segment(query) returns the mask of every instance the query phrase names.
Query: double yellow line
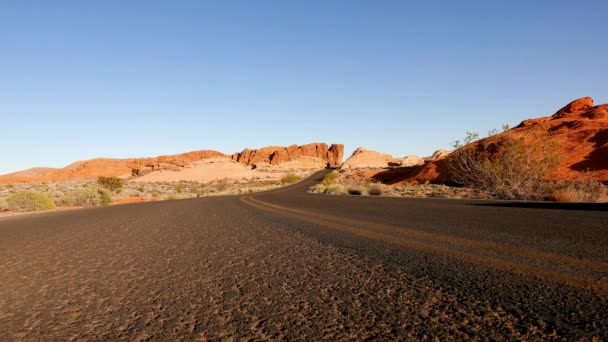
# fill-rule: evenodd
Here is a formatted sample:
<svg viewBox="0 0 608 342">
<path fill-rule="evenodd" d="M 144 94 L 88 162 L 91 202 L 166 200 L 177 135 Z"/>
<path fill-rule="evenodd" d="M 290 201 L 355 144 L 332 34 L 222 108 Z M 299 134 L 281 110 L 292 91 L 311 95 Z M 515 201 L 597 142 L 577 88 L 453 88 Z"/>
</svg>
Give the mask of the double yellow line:
<svg viewBox="0 0 608 342">
<path fill-rule="evenodd" d="M 568 286 L 590 290 L 599 293 L 608 294 L 608 262 L 581 259 L 533 249 L 511 246 L 494 242 L 473 240 L 442 234 L 422 231 L 373 222 L 358 220 L 283 206 L 266 202 L 250 196 L 244 196 L 239 199 L 250 206 L 265 211 L 347 233 L 388 243 L 423 252 L 444 255 L 469 263 L 512 273 L 536 278 L 546 281 Z M 578 275 L 567 270 L 579 271 Z"/>
</svg>

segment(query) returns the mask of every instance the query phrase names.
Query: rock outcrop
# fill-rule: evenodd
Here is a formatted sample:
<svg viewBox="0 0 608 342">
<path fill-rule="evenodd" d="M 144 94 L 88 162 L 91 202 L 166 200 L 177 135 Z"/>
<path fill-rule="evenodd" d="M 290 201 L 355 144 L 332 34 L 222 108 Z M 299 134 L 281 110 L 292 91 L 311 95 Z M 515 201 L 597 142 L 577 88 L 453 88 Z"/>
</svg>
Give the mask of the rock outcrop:
<svg viewBox="0 0 608 342">
<path fill-rule="evenodd" d="M 371 168 L 403 167 L 409 167 L 424 164 L 424 160 L 417 156 L 407 156 L 403 158 L 394 158 L 389 154 L 385 154 L 359 147 L 353 153 L 342 165 L 342 169 Z"/>
<path fill-rule="evenodd" d="M 389 154 L 382 154 L 378 152 L 359 147 L 353 153 L 342 165 L 341 169 L 360 168 L 385 168 L 389 166 L 389 163 L 392 163 L 396 160 Z"/>
<path fill-rule="evenodd" d="M 207 150 L 194 151 L 176 155 L 168 155 L 149 158 L 116 159 L 100 158 L 75 162 L 63 168 L 35 168 L 0 176 L 0 184 L 46 182 L 96 178 L 100 176 L 114 176 L 126 178 L 133 177 L 140 177 L 158 171 L 174 171 L 178 172 L 191 167 L 195 163 L 204 159 L 219 158 L 226 158 L 253 167 L 273 167 L 278 165 L 285 164 L 285 168 L 300 169 L 314 169 L 327 166 L 336 167 L 341 164 L 344 151 L 343 145 L 339 144 L 328 145 L 321 143 L 314 143 L 301 146 L 293 145 L 287 147 L 273 146 L 260 149 L 246 149 L 240 153 L 236 153 L 230 156 L 217 151 Z"/>
<path fill-rule="evenodd" d="M 594 102 L 591 97 L 584 97 L 571 102 L 562 108 L 553 115 L 552 116 L 553 119 L 558 119 L 571 114 L 578 113 L 589 110 L 593 107 Z"/>
<path fill-rule="evenodd" d="M 444 149 L 440 149 L 436 151 L 435 151 L 430 158 L 427 159 L 431 160 L 435 160 L 443 158 L 447 156 L 452 152 Z"/>
<path fill-rule="evenodd" d="M 540 142 L 549 142 L 555 145 L 561 160 L 559 167 L 546 175 L 547 180 L 569 180 L 592 179 L 608 183 L 608 105 L 593 105 L 593 99 L 586 97 L 574 101 L 566 105 L 551 116 L 526 120 L 516 127 L 505 132 L 477 141 L 474 146 L 480 145 L 491 146 L 507 135 L 516 138 L 523 138 L 528 145 Z M 414 182 L 424 182 L 447 183 L 451 182 L 448 165 L 450 158 L 449 154 L 446 158 L 429 161 L 414 174 L 404 179 Z"/>
<path fill-rule="evenodd" d="M 327 162 L 327 166 L 336 167 L 340 165 L 342 161 L 344 148 L 343 144 L 333 144 L 329 147 L 324 143 L 313 143 L 300 146 L 296 145 L 291 145 L 286 147 L 278 146 L 273 146 L 256 149 L 246 149 L 239 153 L 233 153 L 231 159 L 243 164 L 252 166 L 264 163 L 271 165 L 277 165 L 303 157 L 312 157 L 321 159 Z"/>
<path fill-rule="evenodd" d="M 227 156 L 220 152 L 209 150 L 200 150 L 177 155 L 170 155 L 148 158 L 115 159 L 101 158 L 75 162 L 63 168 L 53 169 L 44 169 L 45 171 L 34 174 L 29 170 L 19 172 L 0 176 L 0 184 L 13 183 L 26 183 L 60 181 L 96 178 L 100 176 L 115 176 L 119 177 L 140 176 L 156 170 L 178 170 L 187 166 L 191 163 L 200 160 L 210 158 L 226 158 Z"/>
</svg>

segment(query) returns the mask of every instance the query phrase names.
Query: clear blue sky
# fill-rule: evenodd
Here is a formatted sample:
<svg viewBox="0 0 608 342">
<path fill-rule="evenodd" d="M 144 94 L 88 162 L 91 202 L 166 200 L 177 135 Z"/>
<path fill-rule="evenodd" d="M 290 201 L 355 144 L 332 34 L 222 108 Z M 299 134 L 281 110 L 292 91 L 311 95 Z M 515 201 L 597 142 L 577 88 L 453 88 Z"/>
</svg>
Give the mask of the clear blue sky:
<svg viewBox="0 0 608 342">
<path fill-rule="evenodd" d="M 427 155 L 464 135 L 465 130 L 487 131 L 504 123 L 515 125 L 525 118 L 549 115 L 572 99 L 590 95 L 599 103 L 608 103 L 608 1 L 595 1 L 173 1 L 24 1 L 0 1 L 0 174 L 36 166 L 62 167 L 76 160 L 98 157 L 135 157 L 177 153 L 199 149 L 215 149 L 228 154 L 249 147 L 315 142 L 344 143 L 349 154 L 358 145 L 399 156 L 410 154 Z"/>
</svg>

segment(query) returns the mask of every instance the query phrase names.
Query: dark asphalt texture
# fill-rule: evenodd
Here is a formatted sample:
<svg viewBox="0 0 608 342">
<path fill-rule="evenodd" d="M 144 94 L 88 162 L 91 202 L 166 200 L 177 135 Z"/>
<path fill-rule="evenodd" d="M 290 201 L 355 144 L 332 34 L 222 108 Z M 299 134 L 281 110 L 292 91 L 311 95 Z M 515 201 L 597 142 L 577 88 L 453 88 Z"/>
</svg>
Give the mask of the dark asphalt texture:
<svg viewBox="0 0 608 342">
<path fill-rule="evenodd" d="M 305 192 L 328 171 L 321 171 L 309 179 L 289 187 L 265 193 L 124 205 L 0 218 L 0 341 L 113 340 L 285 340 L 575 340 L 608 339 L 608 210 L 607 205 L 572 205 L 537 203 L 319 195 Z"/>
</svg>

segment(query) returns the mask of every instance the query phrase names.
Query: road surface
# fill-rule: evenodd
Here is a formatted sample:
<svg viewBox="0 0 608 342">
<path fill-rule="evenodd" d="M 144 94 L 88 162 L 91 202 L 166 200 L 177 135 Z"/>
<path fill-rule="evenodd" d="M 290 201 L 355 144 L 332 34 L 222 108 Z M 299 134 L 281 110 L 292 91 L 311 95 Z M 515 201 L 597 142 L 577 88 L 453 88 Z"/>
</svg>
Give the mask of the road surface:
<svg viewBox="0 0 608 342">
<path fill-rule="evenodd" d="M 324 175 L 324 171 L 296 185 L 266 193 L 137 204 L 0 218 L 0 341 L 77 340 L 211 340 L 244 338 L 254 340 L 410 340 L 529 339 L 543 340 L 608 339 L 608 212 L 604 206 L 576 206 L 432 199 L 387 198 L 309 194 L 304 190 Z"/>
</svg>

